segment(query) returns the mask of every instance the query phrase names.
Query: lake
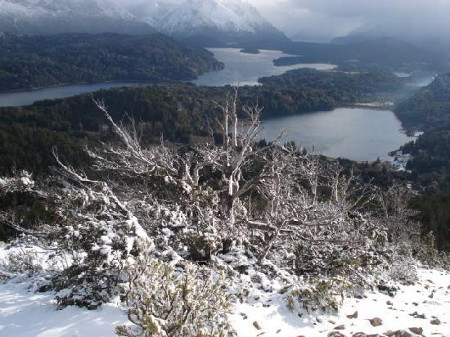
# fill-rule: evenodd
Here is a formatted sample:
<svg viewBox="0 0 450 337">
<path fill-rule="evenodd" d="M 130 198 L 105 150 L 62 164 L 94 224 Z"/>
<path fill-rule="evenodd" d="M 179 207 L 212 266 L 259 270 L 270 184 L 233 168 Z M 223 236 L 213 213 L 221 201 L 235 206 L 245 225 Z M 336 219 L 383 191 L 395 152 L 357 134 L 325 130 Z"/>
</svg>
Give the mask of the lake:
<svg viewBox="0 0 450 337">
<path fill-rule="evenodd" d="M 20 106 L 29 105 L 37 101 L 48 99 L 56 99 L 69 97 L 85 93 L 93 92 L 102 89 L 107 89 L 117 87 L 143 85 L 147 85 L 143 83 L 129 82 L 107 82 L 103 83 L 81 84 L 68 85 L 41 89 L 29 91 L 23 91 L 0 93 L 0 107 L 11 106 Z"/>
<path fill-rule="evenodd" d="M 287 71 L 302 68 L 308 68 L 320 70 L 332 70 L 337 66 L 330 64 L 313 63 L 311 64 L 300 64 L 289 66 L 274 66 L 273 61 L 280 57 L 293 56 L 280 51 L 268 50 L 260 50 L 260 54 L 249 54 L 240 52 L 240 49 L 232 48 L 209 48 L 208 50 L 212 52 L 218 60 L 225 64 L 225 69 L 215 72 L 206 73 L 193 82 L 198 85 L 211 86 L 238 85 L 242 86 L 247 85 L 259 85 L 257 78 L 284 74 Z"/>
<path fill-rule="evenodd" d="M 263 129 L 259 137 L 274 141 L 281 131 L 285 132 L 282 141 L 295 141 L 297 145 L 305 148 L 309 151 L 313 150 L 317 153 L 334 158 L 340 157 L 358 161 L 374 161 L 378 159 L 388 160 L 388 152 L 398 149 L 402 145 L 414 139 L 401 132 L 401 124 L 392 111 L 386 110 L 376 110 L 360 108 L 339 108 L 332 111 L 324 111 L 285 117 L 271 119 L 263 121 Z"/>
<path fill-rule="evenodd" d="M 284 67 L 276 67 L 272 64 L 274 59 L 287 55 L 279 51 L 262 50 L 259 54 L 251 54 L 241 53 L 239 49 L 231 48 L 213 48 L 208 50 L 213 52 L 217 59 L 225 63 L 225 69 L 219 71 L 206 73 L 192 82 L 198 85 L 213 86 L 221 86 L 229 84 L 234 85 L 258 85 L 257 78 L 266 76 L 279 75 L 289 70 L 305 67 L 323 70 L 329 70 L 334 68 L 334 65 L 324 64 L 306 64 Z M 117 87 L 144 85 L 149 83 L 127 82 L 107 82 L 105 83 L 83 84 L 78 84 L 48 88 L 30 91 L 24 91 L 0 93 L 0 107 L 29 105 L 37 101 L 48 99 L 58 99 L 96 91 L 102 89 L 107 89 Z"/>
<path fill-rule="evenodd" d="M 311 151 L 314 146 L 316 152 L 332 157 L 341 157 L 361 161 L 373 161 L 378 158 L 387 159 L 387 153 L 397 148 L 412 139 L 401 132 L 401 124 L 392 111 L 385 111 L 365 109 L 350 109 L 343 108 L 328 112 L 318 112 L 274 119 L 264 121 L 264 129 L 261 136 L 269 140 L 274 139 L 280 130 L 286 130 L 285 141 L 292 140 Z M 225 69 L 217 72 L 213 72 L 202 75 L 195 83 L 199 85 L 218 86 L 229 84 L 252 85 L 258 85 L 257 81 L 259 77 L 278 75 L 292 69 L 307 67 L 322 70 L 331 70 L 335 66 L 328 64 L 305 64 L 282 67 L 273 66 L 273 60 L 287 54 L 277 51 L 262 50 L 259 54 L 251 54 L 241 53 L 239 49 L 209 49 L 214 53 L 217 59 L 225 63 Z M 68 97 L 103 89 L 127 86 L 146 85 L 142 83 L 124 82 L 109 82 L 111 83 L 79 84 L 22 92 L 0 93 L 0 106 L 19 106 L 31 104 L 35 101 Z"/>
</svg>

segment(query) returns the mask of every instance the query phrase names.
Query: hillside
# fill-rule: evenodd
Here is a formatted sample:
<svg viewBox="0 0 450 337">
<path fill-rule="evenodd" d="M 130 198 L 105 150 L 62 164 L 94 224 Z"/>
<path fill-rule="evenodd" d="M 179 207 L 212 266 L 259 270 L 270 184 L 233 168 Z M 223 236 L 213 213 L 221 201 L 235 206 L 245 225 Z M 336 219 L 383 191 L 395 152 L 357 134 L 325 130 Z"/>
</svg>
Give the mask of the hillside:
<svg viewBox="0 0 450 337">
<path fill-rule="evenodd" d="M 414 95 L 397 106 L 395 112 L 405 127 L 415 130 L 421 130 L 426 131 L 414 142 L 408 143 L 401 148 L 402 152 L 411 155 L 412 159 L 408 161 L 407 168 L 412 171 L 412 179 L 418 189 L 422 191 L 421 195 L 416 197 L 413 203 L 413 207 L 421 212 L 417 217 L 425 226 L 427 230 L 431 230 L 437 234 L 437 243 L 440 248 L 450 249 L 450 215 L 449 211 L 450 207 L 450 74 L 438 76 L 430 85 L 421 89 Z"/>
<path fill-rule="evenodd" d="M 430 85 L 419 90 L 414 96 L 399 104 L 395 111 L 399 118 L 406 127 L 411 127 L 419 129 L 429 129 L 440 124 L 444 120 L 448 120 L 450 117 L 450 74 L 439 75 Z"/>
<path fill-rule="evenodd" d="M 221 69 L 224 65 L 214 59 L 211 53 L 205 50 L 192 48 L 159 34 L 129 36 L 131 35 L 107 34 L 90 35 L 84 34 L 68 34 L 34 37 L 5 34 L 0 37 L 0 91 L 19 90 L 60 85 L 70 83 L 82 82 L 129 81 L 165 81 L 190 80 L 205 72 Z"/>
<path fill-rule="evenodd" d="M 294 42 L 282 47 L 283 51 L 299 56 L 281 58 L 275 61 L 275 65 L 286 65 L 302 63 L 321 62 L 337 64 L 344 70 L 364 70 L 381 68 L 386 70 L 397 71 L 413 71 L 417 70 L 430 71 L 444 70 L 449 68 L 444 56 L 422 49 L 401 40 L 392 38 L 377 38 L 345 44 L 326 43 L 322 44 L 318 43 Z"/>
</svg>

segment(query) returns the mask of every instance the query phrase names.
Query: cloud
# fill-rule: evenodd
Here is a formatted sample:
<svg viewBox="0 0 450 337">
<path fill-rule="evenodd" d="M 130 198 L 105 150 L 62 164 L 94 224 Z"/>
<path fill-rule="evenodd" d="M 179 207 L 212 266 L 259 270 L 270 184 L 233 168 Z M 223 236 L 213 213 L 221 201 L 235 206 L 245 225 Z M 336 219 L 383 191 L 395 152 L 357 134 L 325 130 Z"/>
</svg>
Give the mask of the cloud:
<svg viewBox="0 0 450 337">
<path fill-rule="evenodd" d="M 450 21 L 447 17 L 450 13 L 450 0 L 444 0 L 248 0 L 254 5 L 276 26 L 291 36 L 298 36 L 304 39 L 319 40 L 324 40 L 354 32 L 376 32 L 380 35 L 386 35 L 402 37 L 413 37 L 421 39 L 446 35 L 450 30 Z"/>
</svg>

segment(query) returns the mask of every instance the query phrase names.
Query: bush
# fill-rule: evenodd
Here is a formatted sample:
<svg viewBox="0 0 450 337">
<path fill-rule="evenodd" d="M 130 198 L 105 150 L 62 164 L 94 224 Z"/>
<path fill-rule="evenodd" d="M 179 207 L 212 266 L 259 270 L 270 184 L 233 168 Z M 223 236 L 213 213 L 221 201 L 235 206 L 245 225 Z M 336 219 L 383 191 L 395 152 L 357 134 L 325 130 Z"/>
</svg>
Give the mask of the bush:
<svg viewBox="0 0 450 337">
<path fill-rule="evenodd" d="M 233 336 L 234 333 L 226 317 L 232 302 L 232 296 L 227 294 L 223 274 L 215 274 L 205 268 L 201 268 L 185 261 L 183 269 L 179 269 L 166 262 L 161 262 L 151 257 L 147 254 L 142 254 L 135 264 L 129 267 L 130 282 L 122 288 L 126 295 L 126 302 L 129 307 L 128 316 L 134 326 L 128 326 L 124 325 L 117 327 L 116 331 L 119 336 L 180 337 L 187 336 L 206 337 Z"/>
<path fill-rule="evenodd" d="M 318 311 L 335 313 L 338 312 L 343 302 L 345 293 L 352 289 L 352 285 L 346 280 L 338 278 L 330 278 L 328 279 L 322 278 L 320 279 L 313 279 L 308 282 L 308 284 L 297 287 L 293 287 L 288 291 L 287 300 L 287 306 L 292 311 L 296 309 L 302 311 L 301 309 L 311 312 Z"/>
</svg>

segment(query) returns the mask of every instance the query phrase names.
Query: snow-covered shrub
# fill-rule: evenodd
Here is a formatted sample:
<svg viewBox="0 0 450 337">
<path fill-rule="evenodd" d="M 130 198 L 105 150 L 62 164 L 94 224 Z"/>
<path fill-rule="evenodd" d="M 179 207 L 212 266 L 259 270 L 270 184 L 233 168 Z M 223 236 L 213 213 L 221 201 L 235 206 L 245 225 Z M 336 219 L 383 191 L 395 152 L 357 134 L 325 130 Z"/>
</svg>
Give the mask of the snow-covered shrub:
<svg viewBox="0 0 450 337">
<path fill-rule="evenodd" d="M 119 336 L 178 337 L 190 336 L 201 337 L 224 337 L 233 335 L 233 331 L 226 317 L 232 302 L 232 296 L 228 294 L 224 276 L 222 273 L 199 267 L 186 261 L 180 269 L 168 263 L 159 261 L 145 254 L 141 254 L 128 270 L 130 281 L 125 285 L 123 290 L 129 310 L 127 315 L 134 326 L 118 326 L 117 331 Z"/>
<path fill-rule="evenodd" d="M 95 309 L 101 304 L 109 301 L 111 297 L 118 294 L 118 285 L 122 280 L 126 261 L 139 253 L 135 242 L 140 234 L 136 229 L 137 222 L 134 218 L 121 220 L 112 218 L 108 221 L 95 219 L 90 219 L 73 227 L 64 227 L 60 232 L 70 244 L 73 262 L 70 266 L 53 278 L 53 285 L 57 291 L 56 298 L 59 305 L 63 307 L 69 305 L 85 306 L 91 309 Z"/>
<path fill-rule="evenodd" d="M 127 207 L 114 193 L 107 183 L 90 180 L 83 175 L 76 173 L 72 168 L 64 166 L 61 162 L 62 171 L 61 176 L 55 177 L 56 185 L 54 192 L 54 198 L 56 223 L 48 230 L 46 239 L 61 251 L 65 252 L 70 258 L 70 262 L 66 268 L 53 276 L 52 283 L 56 292 L 56 299 L 60 307 L 71 305 L 83 306 L 94 309 L 118 294 L 118 285 L 122 280 L 124 267 L 128 260 L 139 254 L 138 240 L 147 239 L 147 235 L 140 225 L 138 220 Z"/>
<path fill-rule="evenodd" d="M 425 265 L 444 268 L 450 270 L 450 253 L 443 251 L 437 251 L 436 246 L 435 237 L 433 232 L 429 232 L 429 233 L 422 237 L 420 246 L 419 244 L 415 253 L 415 258 Z"/>
<path fill-rule="evenodd" d="M 33 188 L 35 183 L 30 173 L 25 171 L 17 172 L 13 177 L 0 177 L 0 196 L 5 194 L 19 191 L 23 192 L 25 191 L 29 191 Z"/>
<path fill-rule="evenodd" d="M 309 280 L 300 286 L 295 286 L 288 289 L 286 295 L 287 306 L 292 311 L 297 310 L 300 312 L 304 310 L 308 312 L 318 311 L 330 313 L 336 313 L 340 308 L 347 293 L 352 290 L 352 286 L 350 282 L 342 278 L 315 278 Z"/>
<path fill-rule="evenodd" d="M 41 253 L 31 249 L 16 249 L 8 253 L 4 261 L 1 261 L 1 267 L 11 273 L 16 274 L 21 274 L 34 275 L 40 273 L 43 269 L 42 262 Z"/>
</svg>

